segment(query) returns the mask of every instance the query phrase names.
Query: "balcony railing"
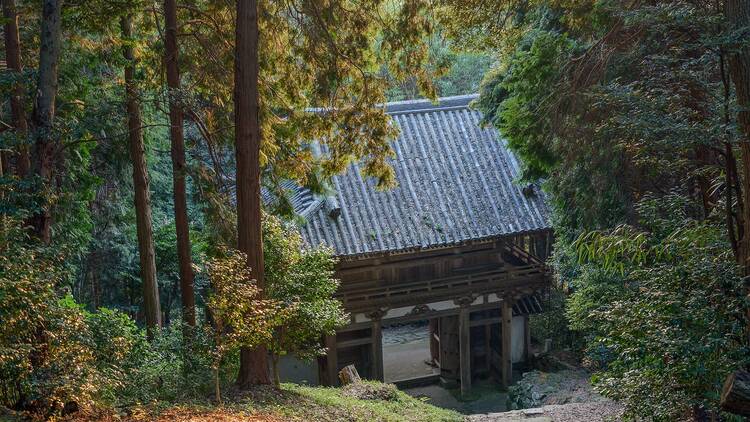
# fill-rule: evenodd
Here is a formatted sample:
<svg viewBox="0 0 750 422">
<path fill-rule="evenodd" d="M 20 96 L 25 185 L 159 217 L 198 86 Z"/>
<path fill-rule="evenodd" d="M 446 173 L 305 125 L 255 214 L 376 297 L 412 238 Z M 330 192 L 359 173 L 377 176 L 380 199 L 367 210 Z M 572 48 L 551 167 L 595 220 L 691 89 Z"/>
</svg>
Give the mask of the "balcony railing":
<svg viewBox="0 0 750 422">
<path fill-rule="evenodd" d="M 548 274 L 545 266 L 540 264 L 534 264 L 525 266 L 513 267 L 502 267 L 494 270 L 440 278 L 383 285 L 381 280 L 375 280 L 368 282 L 344 283 L 340 286 L 337 296 L 344 304 L 345 308 L 351 311 L 385 306 L 390 307 L 416 305 L 431 302 L 456 298 L 469 294 L 483 294 L 518 289 L 526 287 L 538 287 L 548 282 Z"/>
</svg>

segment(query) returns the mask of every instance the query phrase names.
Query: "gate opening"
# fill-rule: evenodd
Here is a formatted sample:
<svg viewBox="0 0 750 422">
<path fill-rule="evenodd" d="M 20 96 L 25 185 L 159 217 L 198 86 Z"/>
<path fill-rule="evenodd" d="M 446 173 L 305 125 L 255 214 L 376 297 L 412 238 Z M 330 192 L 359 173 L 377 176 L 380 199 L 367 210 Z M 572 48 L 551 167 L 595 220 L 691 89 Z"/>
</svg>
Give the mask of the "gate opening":
<svg viewBox="0 0 750 422">
<path fill-rule="evenodd" d="M 382 343 L 383 353 L 383 365 L 385 382 L 394 383 L 408 383 L 412 381 L 419 382 L 419 380 L 435 382 L 440 373 L 437 358 L 437 351 L 433 345 L 431 351 L 431 332 L 428 320 L 421 320 L 407 323 L 396 324 L 383 327 L 383 339 Z"/>
</svg>

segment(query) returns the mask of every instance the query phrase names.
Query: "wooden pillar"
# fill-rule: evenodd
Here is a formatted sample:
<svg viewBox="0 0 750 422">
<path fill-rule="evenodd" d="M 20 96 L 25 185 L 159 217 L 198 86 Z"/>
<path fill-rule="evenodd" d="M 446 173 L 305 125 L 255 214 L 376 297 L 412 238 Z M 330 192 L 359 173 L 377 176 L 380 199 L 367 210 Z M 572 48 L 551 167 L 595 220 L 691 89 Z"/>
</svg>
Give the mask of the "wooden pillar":
<svg viewBox="0 0 750 422">
<path fill-rule="evenodd" d="M 439 339 L 439 318 L 433 318 L 429 320 L 429 330 L 430 360 L 433 364 L 437 364 L 439 361 L 440 350 Z"/>
<path fill-rule="evenodd" d="M 460 378 L 460 386 L 462 395 L 468 393 L 471 389 L 471 356 L 470 333 L 470 313 L 467 305 L 462 305 L 459 312 L 459 340 L 460 354 L 459 358 Z"/>
<path fill-rule="evenodd" d="M 440 367 L 440 381 L 444 388 L 453 388 L 457 387 L 459 363 L 459 356 L 458 316 L 446 316 L 441 318 L 439 323 L 440 351 L 439 363 Z"/>
<path fill-rule="evenodd" d="M 330 386 L 336 386 L 338 383 L 338 365 L 337 344 L 336 335 L 329 335 L 325 337 L 325 345 L 327 349 L 326 360 L 326 370 L 327 384 Z"/>
<path fill-rule="evenodd" d="M 503 387 L 507 389 L 512 381 L 512 304 L 509 298 L 505 297 L 501 304 L 501 331 L 502 347 L 501 351 L 502 357 L 501 365 L 502 381 Z"/>
<path fill-rule="evenodd" d="M 492 351 L 491 344 L 491 330 L 492 324 L 488 322 L 484 327 L 485 331 L 484 335 L 485 341 L 485 369 L 488 374 L 492 373 L 491 372 Z"/>
<path fill-rule="evenodd" d="M 524 315 L 524 352 L 523 356 L 524 358 L 524 362 L 528 364 L 531 353 L 531 338 L 529 320 L 529 315 Z"/>
<path fill-rule="evenodd" d="M 382 337 L 382 321 L 379 317 L 372 320 L 371 346 L 372 350 L 371 357 L 372 355 L 372 376 L 374 380 L 384 381 L 384 367 L 383 360 Z"/>
</svg>

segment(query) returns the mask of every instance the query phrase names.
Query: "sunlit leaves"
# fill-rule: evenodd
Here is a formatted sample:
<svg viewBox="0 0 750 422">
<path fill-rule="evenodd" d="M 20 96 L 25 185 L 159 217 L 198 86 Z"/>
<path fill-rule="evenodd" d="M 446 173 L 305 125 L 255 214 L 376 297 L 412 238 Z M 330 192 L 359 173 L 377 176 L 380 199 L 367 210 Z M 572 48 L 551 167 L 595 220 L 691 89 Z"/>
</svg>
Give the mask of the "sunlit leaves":
<svg viewBox="0 0 750 422">
<path fill-rule="evenodd" d="M 263 224 L 264 251 L 267 289 L 268 296 L 283 303 L 291 310 L 290 315 L 268 346 L 275 356 L 290 354 L 302 359 L 312 359 L 325 352 L 322 342 L 323 336 L 334 334 L 336 328 L 346 323 L 347 319 L 340 301 L 333 297 L 339 285 L 334 276 L 335 261 L 330 248 L 320 247 L 311 249 L 304 246 L 299 232 L 292 227 L 285 227 L 280 220 L 271 216 L 265 216 Z"/>
<path fill-rule="evenodd" d="M 246 256 L 239 251 L 227 251 L 225 256 L 212 259 L 206 264 L 211 286 L 211 292 L 206 304 L 214 320 L 215 356 L 214 364 L 217 369 L 226 354 L 242 347 L 252 348 L 269 343 L 276 328 L 283 324 L 293 308 L 274 299 L 263 299 L 260 291 L 251 275 Z"/>
</svg>

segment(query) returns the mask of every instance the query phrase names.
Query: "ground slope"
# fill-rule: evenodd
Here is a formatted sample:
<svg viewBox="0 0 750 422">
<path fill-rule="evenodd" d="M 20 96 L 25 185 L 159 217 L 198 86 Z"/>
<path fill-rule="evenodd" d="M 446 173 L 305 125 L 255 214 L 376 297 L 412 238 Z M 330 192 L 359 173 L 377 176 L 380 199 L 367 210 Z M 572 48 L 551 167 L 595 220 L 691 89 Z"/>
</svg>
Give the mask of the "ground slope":
<svg viewBox="0 0 750 422">
<path fill-rule="evenodd" d="M 61 420 L 80 422 L 104 421 L 143 422 L 148 421 L 207 422 L 211 421 L 228 422 L 248 421 L 253 422 L 307 422 L 311 421 L 332 422 L 423 422 L 462 422 L 466 417 L 452 410 L 439 408 L 399 391 L 392 385 L 373 382 L 364 382 L 357 386 L 340 388 L 312 387 L 293 384 L 282 384 L 281 389 L 266 387 L 257 388 L 249 392 L 226 391 L 223 406 L 216 406 L 210 401 L 174 404 L 158 403 L 119 409 L 102 409 L 80 413 Z M 0 413 L 0 422 L 22 420 L 6 413 L 5 419 Z"/>
</svg>

